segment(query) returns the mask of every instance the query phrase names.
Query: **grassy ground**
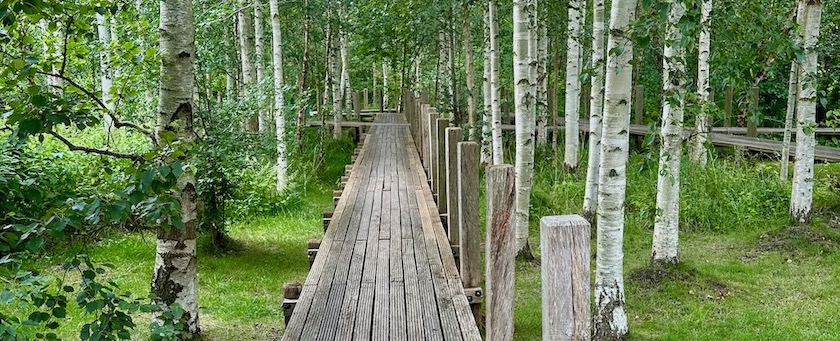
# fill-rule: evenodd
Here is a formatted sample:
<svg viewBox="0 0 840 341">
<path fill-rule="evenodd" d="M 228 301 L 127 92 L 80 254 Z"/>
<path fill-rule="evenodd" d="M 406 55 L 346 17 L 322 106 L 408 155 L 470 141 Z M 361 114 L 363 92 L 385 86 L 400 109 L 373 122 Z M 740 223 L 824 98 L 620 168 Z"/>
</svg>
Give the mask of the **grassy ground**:
<svg viewBox="0 0 840 341">
<path fill-rule="evenodd" d="M 834 188 L 840 175 L 840 166 L 818 166 L 815 196 L 816 217 L 813 227 L 789 227 L 786 217 L 789 187 L 777 184 L 776 166 L 770 163 L 715 161 L 705 170 L 687 164 L 683 173 L 680 267 L 676 269 L 648 269 L 653 220 L 656 174 L 641 157 L 634 158 L 629 174 L 625 238 L 625 272 L 631 340 L 840 340 L 840 325 L 836 325 L 836 308 L 840 303 L 840 254 L 838 250 L 840 231 L 827 223 L 839 212 L 840 196 Z M 330 186 L 317 186 L 301 206 L 275 217 L 264 217 L 232 224 L 229 235 L 241 246 L 237 252 L 219 254 L 203 247 L 199 252 L 201 323 L 206 340 L 272 340 L 282 334 L 282 284 L 291 281 L 303 281 L 308 271 L 305 242 L 321 233 L 320 212 L 330 205 Z M 87 247 L 94 260 L 116 265 L 108 275 L 124 289 L 140 296 L 147 294 L 154 258 L 154 237 L 150 234 L 116 234 Z M 548 161 L 538 162 L 532 201 L 531 244 L 539 258 L 539 216 L 578 213 L 582 201 L 584 172 L 569 174 Z M 519 261 L 516 276 L 516 340 L 537 340 L 541 338 L 540 267 Z M 76 339 L 80 325 L 91 318 L 75 308 L 60 331 L 63 339 Z M 344 156 L 330 159 L 324 182 L 339 175 Z M 147 316 L 138 316 L 137 339 L 146 339 Z M 39 261 L 47 270 L 55 266 L 48 257 Z M 537 160 L 550 160 L 549 155 L 538 155 Z"/>
</svg>

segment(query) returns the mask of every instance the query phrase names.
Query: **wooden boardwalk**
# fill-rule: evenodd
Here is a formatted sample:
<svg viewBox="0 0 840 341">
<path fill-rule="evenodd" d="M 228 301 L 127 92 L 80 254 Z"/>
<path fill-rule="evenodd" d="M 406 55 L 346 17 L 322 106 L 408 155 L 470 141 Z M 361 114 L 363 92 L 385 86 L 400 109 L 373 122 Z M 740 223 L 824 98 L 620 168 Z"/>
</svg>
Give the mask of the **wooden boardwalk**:
<svg viewBox="0 0 840 341">
<path fill-rule="evenodd" d="M 481 338 L 464 291 L 447 235 L 443 227 L 415 146 L 403 114 L 379 114 L 376 118 L 377 125 L 372 126 L 343 191 L 282 340 L 477 340 Z"/>
</svg>

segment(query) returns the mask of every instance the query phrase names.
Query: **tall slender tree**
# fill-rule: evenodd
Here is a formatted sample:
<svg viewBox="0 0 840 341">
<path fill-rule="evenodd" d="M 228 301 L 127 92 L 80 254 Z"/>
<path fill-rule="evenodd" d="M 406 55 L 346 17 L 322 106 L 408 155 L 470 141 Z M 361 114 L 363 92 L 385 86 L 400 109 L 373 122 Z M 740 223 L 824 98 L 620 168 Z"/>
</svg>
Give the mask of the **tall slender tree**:
<svg viewBox="0 0 840 341">
<path fill-rule="evenodd" d="M 582 56 L 583 12 L 585 4 L 585 0 L 570 0 L 568 10 L 568 27 L 566 73 L 565 116 L 565 145 L 564 164 L 571 169 L 576 169 L 578 165 L 579 143 L 579 124 L 581 84 L 580 77 L 582 60 Z"/>
<path fill-rule="evenodd" d="M 488 164 L 492 163 L 492 133 L 491 128 L 492 114 L 491 69 L 490 21 L 489 10 L 489 1 L 488 4 L 488 10 L 485 10 L 484 17 L 484 49 L 483 82 L 483 110 L 482 121 L 481 144 L 481 153 L 482 163 Z"/>
<path fill-rule="evenodd" d="M 254 12 L 254 18 L 255 66 L 255 75 L 257 99 L 257 106 L 258 132 L 265 133 L 267 129 L 267 118 L 266 97 L 263 88 L 263 84 L 265 77 L 264 50 L 263 17 L 263 11 L 262 0 L 257 0 L 253 2 Z"/>
<path fill-rule="evenodd" d="M 630 39 L 629 25 L 635 16 L 636 0 L 612 0 L 607 51 L 617 51 L 607 54 L 607 67 L 605 75 L 605 107 L 603 117 L 603 131 L 599 167 L 599 177 L 597 217 L 597 241 L 595 285 L 595 305 L 593 337 L 597 340 L 617 340 L 625 338 L 628 332 L 623 276 L 623 237 L 628 151 L 629 153 L 629 120 L 632 97 L 632 78 L 633 69 L 630 63 L 633 57 L 633 43 Z"/>
<path fill-rule="evenodd" d="M 547 71 L 548 63 L 548 36 L 546 19 L 548 4 L 541 6 L 535 15 L 537 19 L 537 42 L 538 40 L 536 63 L 537 71 L 536 84 L 537 88 L 536 93 L 536 100 L 537 140 L 537 144 L 542 145 L 547 144 L 548 106 L 548 75 Z"/>
<path fill-rule="evenodd" d="M 96 13 L 97 25 L 97 31 L 99 40 L 101 47 L 101 52 L 99 53 L 100 65 L 101 100 L 109 111 L 113 112 L 115 108 L 115 104 L 111 97 L 114 79 L 109 48 L 112 39 L 111 34 L 111 24 L 106 12 L 103 14 Z M 113 126 L 113 120 L 109 115 L 105 115 L 103 122 L 106 136 L 106 144 L 110 143 Z"/>
<path fill-rule="evenodd" d="M 466 74 L 466 80 L 467 102 L 468 106 L 467 111 L 469 129 L 468 138 L 474 141 L 478 139 L 477 120 L 477 109 L 475 91 L 475 78 L 474 53 L 472 34 L 472 15 L 470 1 L 464 1 L 462 6 L 463 24 L 462 28 L 463 32 L 463 40 Z"/>
<path fill-rule="evenodd" d="M 685 7 L 681 0 L 670 0 L 664 52 L 663 79 L 664 93 L 661 134 L 662 146 L 660 150 L 656 205 L 656 212 L 653 241 L 652 260 L 657 263 L 678 263 L 678 239 L 680 192 L 680 168 L 682 149 L 683 120 L 687 79 L 685 63 L 686 59 L 685 48 L 682 44 L 682 34 L 680 22 L 685 12 Z"/>
<path fill-rule="evenodd" d="M 285 111 L 284 86 L 283 53 L 283 43 L 278 0 L 269 0 L 271 26 L 272 30 L 272 60 L 273 70 L 275 131 L 277 143 L 277 151 L 276 190 L 279 194 L 285 190 L 288 179 L 288 168 L 287 149 L 285 135 L 286 122 Z"/>
<path fill-rule="evenodd" d="M 181 142 L 173 145 L 189 145 L 193 138 L 193 102 L 195 47 L 195 33 L 191 0 L 160 0 L 160 31 L 161 75 L 157 127 L 158 135 L 175 132 Z M 151 290 L 157 304 L 167 307 L 177 304 L 183 309 L 187 332 L 194 335 L 200 332 L 197 288 L 196 251 L 197 196 L 195 176 L 190 172 L 185 170 L 179 177 L 177 184 L 178 196 L 180 200 L 182 228 L 158 228 L 156 258 L 151 285 Z M 185 163 L 190 163 L 191 154 L 188 148 L 179 160 Z M 158 137 L 160 142 L 168 145 L 167 138 Z M 159 323 L 158 316 L 153 316 L 153 323 Z"/>
<path fill-rule="evenodd" d="M 490 27 L 490 74 L 492 105 L 492 133 L 493 165 L 504 164 L 502 134 L 502 124 L 501 101 L 500 86 L 499 37 L 498 18 L 496 0 L 488 0 Z"/>
<path fill-rule="evenodd" d="M 792 220 L 801 223 L 810 222 L 812 211 L 814 168 L 814 153 L 816 142 L 814 133 L 817 98 L 817 75 L 819 63 L 818 56 L 818 47 L 820 31 L 822 4 L 820 0 L 800 0 L 798 14 L 803 17 L 799 37 L 804 54 L 804 58 L 798 62 L 798 89 L 796 147 L 796 152 L 790 210 Z"/>
<path fill-rule="evenodd" d="M 709 63 L 711 50 L 711 26 L 712 0 L 702 0 L 701 5 L 701 29 L 698 48 L 698 70 L 697 85 L 698 97 L 701 109 L 696 119 L 696 138 L 693 159 L 703 167 L 707 164 L 708 158 L 708 134 L 710 130 L 709 117 L 709 113 L 712 105 L 711 96 L 710 67 Z"/>
<path fill-rule="evenodd" d="M 590 126 L 589 133 L 589 140 L 587 174 L 583 207 L 583 216 L 591 222 L 596 214 L 598 190 L 598 170 L 600 157 L 604 90 L 604 66 L 605 30 L 605 0 L 593 0 L 592 4 L 593 8 L 592 71 L 591 82 L 590 106 L 591 110 L 589 122 Z"/>
<path fill-rule="evenodd" d="M 338 40 L 339 31 L 336 27 L 339 21 L 335 18 L 338 5 L 337 1 L 331 0 L 328 5 L 328 36 L 327 40 L 328 52 L 328 71 L 330 83 L 328 86 L 331 90 L 332 98 L 332 110 L 334 118 L 334 138 L 338 139 L 342 137 L 341 121 L 343 121 L 342 102 L 340 83 L 341 76 L 340 73 L 339 44 Z"/>
<path fill-rule="evenodd" d="M 529 231 L 529 207 L 534 157 L 534 123 L 533 98 L 531 94 L 533 87 L 533 76 L 531 68 L 531 20 L 533 0 L 515 0 L 513 4 L 513 34 L 514 86 L 516 129 L 515 177 L 516 193 L 516 247 L 519 254 L 530 254 L 528 241 Z"/>
<path fill-rule="evenodd" d="M 790 153 L 790 143 L 792 132 L 794 119 L 796 111 L 797 101 L 798 70 L 796 61 L 792 61 L 789 74 L 788 91 L 788 97 L 784 125 L 783 142 L 783 146 L 781 154 L 780 175 L 780 182 L 784 183 L 788 181 Z"/>
<path fill-rule="evenodd" d="M 255 45 L 254 33 L 255 34 L 252 12 L 252 7 L 250 1 L 243 0 L 239 0 L 238 21 L 239 27 L 240 59 L 242 70 L 242 82 L 244 93 L 248 93 L 248 91 L 252 90 L 256 80 L 256 73 L 254 65 Z M 245 123 L 246 128 L 250 131 L 257 131 L 259 127 L 258 122 L 259 114 L 256 121 L 250 118 Z"/>
</svg>

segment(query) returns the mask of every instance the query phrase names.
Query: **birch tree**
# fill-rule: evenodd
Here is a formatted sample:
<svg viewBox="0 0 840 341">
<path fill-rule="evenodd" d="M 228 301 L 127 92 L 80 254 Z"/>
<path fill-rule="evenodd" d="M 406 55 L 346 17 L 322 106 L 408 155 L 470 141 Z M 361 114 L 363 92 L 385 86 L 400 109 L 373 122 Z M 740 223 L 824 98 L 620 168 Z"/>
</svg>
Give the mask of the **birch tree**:
<svg viewBox="0 0 840 341">
<path fill-rule="evenodd" d="M 795 116 L 797 103 L 798 70 L 796 61 L 792 61 L 789 74 L 788 93 L 788 98 L 786 110 L 786 114 L 784 123 L 783 146 L 781 154 L 780 175 L 780 182 L 784 183 L 788 181 L 790 153 L 790 144 L 793 122 Z"/>
<path fill-rule="evenodd" d="M 492 111 L 491 74 L 490 22 L 489 11 L 489 5 L 487 10 L 484 14 L 484 42 L 483 89 L 483 108 L 481 142 L 481 159 L 483 164 L 490 164 L 492 161 L 492 133 L 491 129 L 492 115 Z"/>
<path fill-rule="evenodd" d="M 161 143 L 168 144 L 161 134 L 175 132 L 181 142 L 173 144 L 175 149 L 181 143 L 188 144 L 194 139 L 192 101 L 194 83 L 195 33 L 191 0 L 160 0 L 160 33 L 161 73 L 157 132 Z M 150 290 L 155 297 L 155 302 L 166 308 L 178 303 L 183 309 L 187 332 L 194 335 L 200 333 L 197 288 L 196 253 L 197 195 L 195 178 L 191 171 L 185 171 L 180 176 L 177 183 L 178 196 L 180 200 L 182 228 L 158 228 L 156 258 Z M 190 154 L 188 149 L 182 160 L 189 162 Z M 159 316 L 153 316 L 153 323 L 160 323 Z"/>
<path fill-rule="evenodd" d="M 115 104 L 111 97 L 113 82 L 113 69 L 110 61 L 111 57 L 109 51 L 109 47 L 112 39 L 111 35 L 110 20 L 103 14 L 96 13 L 97 27 L 97 31 L 100 44 L 102 49 L 99 55 L 100 59 L 100 72 L 101 94 L 101 99 L 108 111 L 114 112 Z M 103 122 L 106 136 L 106 144 L 110 143 L 113 126 L 113 120 L 109 115 L 105 115 Z"/>
<path fill-rule="evenodd" d="M 656 263 L 665 263 L 674 264 L 678 262 L 678 241 L 680 178 L 680 167 L 682 147 L 683 120 L 685 104 L 686 83 L 685 48 L 681 43 L 682 33 L 679 23 L 685 12 L 685 8 L 681 0 L 670 0 L 663 61 L 663 92 L 665 97 L 663 101 L 661 136 L 662 146 L 660 150 L 656 205 L 656 214 L 654 226 L 652 261 Z"/>
<path fill-rule="evenodd" d="M 340 33 L 340 44 L 341 66 L 341 81 L 340 88 L 341 96 L 345 99 L 344 107 L 349 111 L 352 107 L 352 91 L 350 83 L 349 70 L 349 55 L 347 38 L 347 33 L 342 30 Z"/>
<path fill-rule="evenodd" d="M 516 130 L 515 180 L 516 192 L 516 247 L 519 254 L 530 252 L 528 243 L 529 225 L 529 205 L 534 155 L 534 127 L 533 98 L 530 94 L 533 84 L 532 80 L 530 47 L 531 43 L 531 0 L 515 0 L 513 4 L 513 47 L 514 69 L 514 87 Z"/>
<path fill-rule="evenodd" d="M 610 28 L 607 51 L 611 51 L 607 57 L 607 67 L 605 75 L 605 106 L 603 116 L 603 131 L 599 167 L 599 178 L 597 216 L 597 240 L 595 286 L 595 310 L 593 320 L 594 326 L 593 335 L 595 340 L 616 340 L 625 338 L 628 332 L 623 276 L 623 237 L 628 151 L 629 153 L 629 128 L 632 87 L 633 69 L 630 63 L 633 57 L 633 45 L 630 39 L 629 24 L 635 16 L 636 0 L 613 0 L 611 4 Z"/>
<path fill-rule="evenodd" d="M 593 0 L 593 13 L 592 66 L 590 103 L 589 138 L 587 173 L 583 209 L 583 216 L 592 223 L 597 207 L 598 185 L 598 170 L 600 157 L 602 126 L 603 100 L 604 94 L 604 67 L 605 27 L 604 17 L 605 13 L 605 0 Z"/>
<path fill-rule="evenodd" d="M 537 145 L 545 145 L 547 141 L 548 101 L 548 78 L 547 69 L 548 47 L 548 37 L 546 20 L 545 15 L 548 12 L 545 9 L 541 11 L 537 11 L 537 29 L 538 35 L 537 58 L 536 65 L 537 71 L 536 84 L 537 88 L 536 95 L 536 101 L 537 139 Z M 545 6 L 540 8 L 547 8 Z"/>
<path fill-rule="evenodd" d="M 389 108 L 388 83 L 389 72 L 388 65 L 387 61 L 383 60 L 381 64 L 382 70 L 382 105 L 383 111 Z"/>
<path fill-rule="evenodd" d="M 257 104 L 258 112 L 257 116 L 258 122 L 258 131 L 263 134 L 267 129 L 267 123 L 265 101 L 265 96 L 262 85 L 265 77 L 263 34 L 263 10 L 261 0 L 257 0 L 253 2 L 254 12 L 254 26 L 255 48 L 255 66 L 256 76 L 255 80 L 257 85 Z"/>
<path fill-rule="evenodd" d="M 285 138 L 285 130 L 286 122 L 285 113 L 283 55 L 283 44 L 281 27 L 278 0 L 270 0 L 269 3 L 271 20 L 272 36 L 272 63 L 273 67 L 275 131 L 277 142 L 277 157 L 276 192 L 281 193 L 286 188 L 288 167 L 288 162 L 286 153 L 287 149 Z"/>
<path fill-rule="evenodd" d="M 814 133 L 816 113 L 817 93 L 818 51 L 822 5 L 821 0 L 800 0 L 798 5 L 802 23 L 799 37 L 804 54 L 804 58 L 798 61 L 797 110 L 796 152 L 794 168 L 790 210 L 792 220 L 801 223 L 810 222 L 812 210 L 814 171 L 814 153 L 816 142 Z"/>
<path fill-rule="evenodd" d="M 240 58 L 242 70 L 242 83 L 244 92 L 251 90 L 256 80 L 254 63 L 252 58 L 255 54 L 255 44 L 253 18 L 251 14 L 251 8 L 248 2 L 241 0 L 239 2 L 240 9 L 237 13 L 238 17 L 239 28 Z M 249 119 L 245 124 L 248 130 L 254 131 L 253 120 Z M 257 115 L 257 128 L 259 128 L 259 115 Z"/>
<path fill-rule="evenodd" d="M 496 4 L 496 0 L 488 0 L 490 27 L 490 72 L 492 107 L 492 135 L 493 165 L 499 165 L 504 163 L 502 137 L 502 123 L 500 87 L 500 76 L 498 20 Z"/>
<path fill-rule="evenodd" d="M 582 46 L 581 41 L 583 30 L 583 7 L 585 4 L 585 0 L 570 0 L 568 11 L 568 27 L 566 73 L 565 114 L 565 145 L 564 164 L 571 169 L 576 169 L 578 165 L 579 139 L 579 120 L 581 84 L 580 80 L 582 51 Z"/>
<path fill-rule="evenodd" d="M 475 141 L 478 137 L 477 133 L 478 131 L 476 126 L 477 122 L 476 113 L 477 111 L 475 95 L 475 79 L 474 53 L 472 37 L 471 14 L 470 2 L 464 0 L 463 5 L 463 38 L 466 74 L 466 85 L 468 110 L 467 108 L 469 130 L 468 139 Z"/>
<path fill-rule="evenodd" d="M 701 29 L 698 48 L 698 67 L 697 88 L 700 105 L 700 111 L 696 119 L 696 135 L 693 159 L 703 167 L 706 166 L 708 159 L 708 134 L 710 130 L 709 117 L 709 110 L 712 105 L 711 96 L 710 68 L 709 64 L 711 48 L 711 37 L 710 33 L 711 27 L 712 0 L 702 0 L 701 7 Z"/>
<path fill-rule="evenodd" d="M 330 1 L 327 15 L 329 19 L 327 44 L 328 52 L 328 71 L 329 85 L 324 85 L 330 87 L 332 96 L 332 110 L 334 118 L 334 138 L 339 139 L 342 135 L 341 122 L 343 119 L 340 83 L 340 74 L 338 50 L 336 24 L 331 21 L 335 13 L 337 5 L 335 1 Z"/>
</svg>

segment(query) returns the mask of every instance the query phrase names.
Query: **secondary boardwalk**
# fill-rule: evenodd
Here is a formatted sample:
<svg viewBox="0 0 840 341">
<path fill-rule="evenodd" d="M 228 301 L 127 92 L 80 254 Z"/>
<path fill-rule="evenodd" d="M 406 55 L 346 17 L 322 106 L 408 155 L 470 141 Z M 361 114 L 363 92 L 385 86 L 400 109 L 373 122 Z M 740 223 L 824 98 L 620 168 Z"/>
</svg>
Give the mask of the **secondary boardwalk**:
<svg viewBox="0 0 840 341">
<path fill-rule="evenodd" d="M 480 335 L 463 289 L 447 235 L 443 228 L 411 135 L 402 114 L 378 114 L 375 121 L 381 124 L 372 126 L 343 191 L 282 340 L 480 340 Z"/>
</svg>

